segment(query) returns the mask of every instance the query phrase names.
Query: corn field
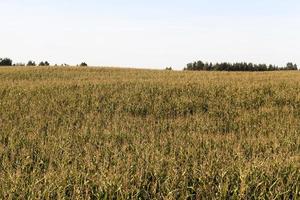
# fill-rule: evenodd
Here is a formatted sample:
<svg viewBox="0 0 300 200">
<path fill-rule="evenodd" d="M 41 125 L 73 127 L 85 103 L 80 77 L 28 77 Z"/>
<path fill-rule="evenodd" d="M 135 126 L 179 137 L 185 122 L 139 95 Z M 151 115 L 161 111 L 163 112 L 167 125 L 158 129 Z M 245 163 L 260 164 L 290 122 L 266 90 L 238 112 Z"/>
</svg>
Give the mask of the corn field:
<svg viewBox="0 0 300 200">
<path fill-rule="evenodd" d="M 106 68 L 90 68 L 13 67 L 0 69 L 0 199 L 300 199 L 300 73 L 296 71 L 274 72 L 185 72 Z"/>
</svg>

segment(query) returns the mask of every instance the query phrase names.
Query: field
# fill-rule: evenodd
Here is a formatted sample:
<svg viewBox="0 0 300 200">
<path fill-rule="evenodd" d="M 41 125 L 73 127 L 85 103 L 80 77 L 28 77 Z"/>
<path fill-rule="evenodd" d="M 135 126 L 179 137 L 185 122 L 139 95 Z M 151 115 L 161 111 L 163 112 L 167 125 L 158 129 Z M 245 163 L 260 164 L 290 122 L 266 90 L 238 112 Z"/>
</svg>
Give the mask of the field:
<svg viewBox="0 0 300 200">
<path fill-rule="evenodd" d="M 300 72 L 263 72 L 259 73 L 233 72 L 184 72 L 126 69 L 92 68 L 25 68 L 0 68 L 0 199 L 300 199 Z"/>
</svg>

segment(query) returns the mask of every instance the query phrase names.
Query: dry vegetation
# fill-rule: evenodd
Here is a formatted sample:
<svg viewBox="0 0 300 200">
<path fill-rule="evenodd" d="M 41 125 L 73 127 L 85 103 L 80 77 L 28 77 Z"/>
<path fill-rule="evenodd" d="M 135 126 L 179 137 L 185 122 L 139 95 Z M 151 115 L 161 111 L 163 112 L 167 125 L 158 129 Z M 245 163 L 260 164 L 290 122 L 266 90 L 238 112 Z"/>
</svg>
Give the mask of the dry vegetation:
<svg viewBox="0 0 300 200">
<path fill-rule="evenodd" d="M 0 199 L 300 199 L 300 72 L 235 73 L 219 72 L 182 72 L 118 69 L 66 68 L 0 68 Z"/>
</svg>

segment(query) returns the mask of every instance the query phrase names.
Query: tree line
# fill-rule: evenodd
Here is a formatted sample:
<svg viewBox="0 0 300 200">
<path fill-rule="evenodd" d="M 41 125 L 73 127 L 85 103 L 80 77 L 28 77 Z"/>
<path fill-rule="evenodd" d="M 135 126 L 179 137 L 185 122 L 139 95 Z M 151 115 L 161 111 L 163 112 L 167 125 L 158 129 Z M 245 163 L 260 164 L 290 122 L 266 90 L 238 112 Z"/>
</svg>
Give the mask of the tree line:
<svg viewBox="0 0 300 200">
<path fill-rule="evenodd" d="M 274 65 L 260 64 L 246 63 L 248 62 L 232 63 L 225 62 L 219 63 L 205 63 L 201 61 L 191 63 L 187 64 L 187 67 L 183 69 L 185 70 L 198 71 L 269 71 L 290 70 L 298 70 L 297 65 L 292 63 L 292 62 L 287 63 L 287 65 L 283 67 L 279 67 Z"/>
<path fill-rule="evenodd" d="M 50 66 L 50 63 L 47 61 L 42 61 L 37 64 L 36 63 L 35 61 L 30 60 L 26 63 L 28 64 L 22 63 L 13 63 L 12 59 L 8 58 L 0 58 L 0 66 Z M 84 62 L 83 61 L 80 65 L 76 65 L 79 66 L 89 66 Z M 68 66 L 70 65 L 64 64 L 60 65 L 63 66 Z M 54 66 L 58 66 L 56 63 Z"/>
</svg>

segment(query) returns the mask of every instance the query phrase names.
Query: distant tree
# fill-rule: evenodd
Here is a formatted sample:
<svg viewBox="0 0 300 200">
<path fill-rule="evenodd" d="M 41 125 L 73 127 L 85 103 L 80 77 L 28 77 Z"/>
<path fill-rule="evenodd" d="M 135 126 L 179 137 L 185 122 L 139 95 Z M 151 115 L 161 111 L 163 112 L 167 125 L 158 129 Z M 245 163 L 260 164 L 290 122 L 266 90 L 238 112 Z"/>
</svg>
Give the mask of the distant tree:
<svg viewBox="0 0 300 200">
<path fill-rule="evenodd" d="M 197 67 L 197 62 L 194 62 L 192 68 L 192 70 L 198 70 Z"/>
<path fill-rule="evenodd" d="M 50 63 L 47 61 L 44 62 L 45 66 L 50 66 Z"/>
<path fill-rule="evenodd" d="M 166 67 L 167 72 L 168 71 L 172 71 L 172 67 Z"/>
<path fill-rule="evenodd" d="M 12 60 L 8 58 L 1 59 L 0 57 L 0 66 L 12 66 Z"/>
<path fill-rule="evenodd" d="M 196 64 L 196 70 L 203 70 L 205 66 L 205 65 L 202 61 L 198 61 Z"/>
<path fill-rule="evenodd" d="M 192 70 L 193 68 L 193 63 L 188 63 L 186 68 L 183 70 Z"/>
<path fill-rule="evenodd" d="M 28 60 L 27 66 L 36 66 L 36 63 L 35 62 L 30 60 L 29 62 Z"/>
<path fill-rule="evenodd" d="M 88 66 L 87 63 L 83 62 L 79 65 L 82 67 L 84 67 Z"/>
<path fill-rule="evenodd" d="M 287 62 L 286 69 L 287 70 L 297 70 L 297 65 L 292 63 L 293 62 L 289 62 L 288 64 Z"/>
<path fill-rule="evenodd" d="M 45 66 L 45 64 L 42 60 L 42 62 L 40 62 L 38 66 Z"/>
</svg>

